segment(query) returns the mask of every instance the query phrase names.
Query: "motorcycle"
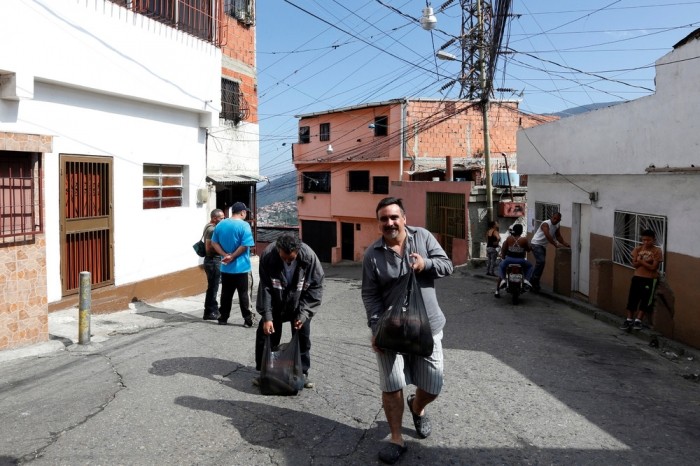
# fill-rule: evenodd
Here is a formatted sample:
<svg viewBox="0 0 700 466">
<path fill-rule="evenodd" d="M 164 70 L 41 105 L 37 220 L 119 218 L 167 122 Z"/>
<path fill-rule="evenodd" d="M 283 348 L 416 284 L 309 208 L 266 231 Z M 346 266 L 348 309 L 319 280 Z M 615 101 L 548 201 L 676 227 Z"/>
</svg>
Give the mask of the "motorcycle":
<svg viewBox="0 0 700 466">
<path fill-rule="evenodd" d="M 505 280 L 506 281 L 505 286 L 507 292 L 511 294 L 512 302 L 513 305 L 517 305 L 520 299 L 520 295 L 528 291 L 528 287 L 525 284 L 524 267 L 520 264 L 508 264 L 506 269 Z"/>
</svg>

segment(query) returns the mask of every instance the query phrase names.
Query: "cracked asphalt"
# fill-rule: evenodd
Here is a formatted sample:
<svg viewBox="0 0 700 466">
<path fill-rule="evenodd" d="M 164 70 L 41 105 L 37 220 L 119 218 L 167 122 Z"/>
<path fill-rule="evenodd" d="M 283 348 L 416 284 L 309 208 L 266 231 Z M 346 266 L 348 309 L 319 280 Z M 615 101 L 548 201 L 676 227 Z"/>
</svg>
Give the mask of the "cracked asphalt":
<svg viewBox="0 0 700 466">
<path fill-rule="evenodd" d="M 360 294 L 360 268 L 356 265 L 328 266 L 323 306 L 312 323 L 312 379 L 317 386 L 294 397 L 265 397 L 250 383 L 254 375 L 254 329 L 245 329 L 238 314 L 228 327 L 201 320 L 203 295 L 155 303 L 139 303 L 120 313 L 92 316 L 90 345 L 77 345 L 77 310 L 61 311 L 50 316 L 51 342 L 33 350 L 0 355 L 0 464 L 103 465 L 209 464 L 218 465 L 377 465 L 377 450 L 388 435 Z M 437 281 L 438 296 L 448 321 L 444 334 L 445 390 L 429 408 L 434 431 L 427 440 L 417 438 L 408 412 L 404 413 L 404 435 L 409 449 L 399 464 L 565 464 L 697 464 L 700 451 L 700 385 L 697 381 L 698 362 L 693 353 L 667 347 L 651 348 L 646 339 L 618 330 L 613 321 L 544 295 L 526 294 L 518 307 L 492 297 L 493 280 L 483 280 L 479 271 L 458 269 L 453 276 Z M 282 341 L 290 337 L 287 326 Z"/>
</svg>

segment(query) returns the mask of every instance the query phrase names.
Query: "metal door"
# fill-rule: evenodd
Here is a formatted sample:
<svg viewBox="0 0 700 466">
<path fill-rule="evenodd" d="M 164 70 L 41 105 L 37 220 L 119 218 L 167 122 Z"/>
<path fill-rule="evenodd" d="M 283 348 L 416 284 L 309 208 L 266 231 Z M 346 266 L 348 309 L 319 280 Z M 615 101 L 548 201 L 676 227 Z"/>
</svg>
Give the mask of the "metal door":
<svg viewBox="0 0 700 466">
<path fill-rule="evenodd" d="M 589 292 L 590 270 L 590 226 L 591 206 L 586 204 L 582 204 L 574 203 L 572 211 L 572 239 L 571 243 L 572 247 L 572 278 L 573 290 L 583 295 L 588 296 Z"/>
<path fill-rule="evenodd" d="M 62 188 L 60 193 L 61 257 L 61 275 L 63 296 L 79 292 L 79 274 L 83 271 L 91 272 L 92 288 L 114 284 L 113 232 L 112 193 L 112 158 L 61 155 L 60 185 Z"/>
<path fill-rule="evenodd" d="M 354 261 L 354 223 L 341 222 L 341 255 L 343 260 L 349 260 Z"/>
<path fill-rule="evenodd" d="M 441 245 L 448 256 L 452 259 L 452 247 L 453 239 L 466 239 L 465 233 L 466 229 L 465 198 L 465 194 L 437 193 L 428 192 L 426 200 L 426 228 L 433 233 L 439 234 Z"/>
</svg>

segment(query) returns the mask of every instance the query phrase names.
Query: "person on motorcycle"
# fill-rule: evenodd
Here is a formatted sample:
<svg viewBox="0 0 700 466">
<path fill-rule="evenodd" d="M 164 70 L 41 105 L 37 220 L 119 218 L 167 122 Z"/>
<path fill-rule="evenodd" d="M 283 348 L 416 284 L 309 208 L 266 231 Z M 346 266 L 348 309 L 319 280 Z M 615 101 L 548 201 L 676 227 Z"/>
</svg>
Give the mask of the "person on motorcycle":
<svg viewBox="0 0 700 466">
<path fill-rule="evenodd" d="M 506 284 L 505 277 L 505 272 L 508 264 L 517 263 L 523 266 L 525 274 L 524 284 L 527 289 L 532 288 L 529 280 L 534 269 L 532 265 L 526 258 L 527 252 L 531 251 L 531 247 L 527 238 L 521 236 L 523 232 L 523 226 L 517 222 L 511 229 L 511 235 L 504 242 L 501 249 L 501 254 L 502 260 L 499 266 L 499 281 L 494 296 L 500 298 L 499 289 L 504 288 Z"/>
</svg>

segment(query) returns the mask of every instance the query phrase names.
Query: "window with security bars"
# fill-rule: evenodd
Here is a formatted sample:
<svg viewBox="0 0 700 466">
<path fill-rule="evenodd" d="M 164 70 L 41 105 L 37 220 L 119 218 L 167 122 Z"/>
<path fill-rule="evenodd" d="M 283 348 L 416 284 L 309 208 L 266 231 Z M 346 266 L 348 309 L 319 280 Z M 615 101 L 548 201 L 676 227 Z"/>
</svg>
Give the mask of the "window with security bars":
<svg viewBox="0 0 700 466">
<path fill-rule="evenodd" d="M 307 193 L 331 193 L 331 175 L 330 171 L 322 171 L 320 172 L 303 172 L 301 175 L 301 180 L 302 192 Z"/>
<path fill-rule="evenodd" d="M 218 12 L 221 4 L 219 0 L 109 0 L 112 2 L 130 9 L 136 13 L 149 17 L 156 21 L 163 23 L 206 41 L 219 45 L 221 41 L 219 36 L 221 28 L 219 26 Z"/>
<path fill-rule="evenodd" d="M 560 204 L 545 203 L 536 201 L 535 206 L 534 231 L 536 231 L 543 222 L 550 219 L 554 214 L 560 211 Z"/>
<path fill-rule="evenodd" d="M 40 175 L 41 171 L 41 159 L 40 154 L 34 153 L 7 151 L 0 151 L 0 238 L 22 237 L 31 236 L 42 232 Z"/>
<path fill-rule="evenodd" d="M 322 123 L 320 124 L 319 137 L 320 141 L 330 141 L 331 128 L 331 124 L 329 123 Z"/>
<path fill-rule="evenodd" d="M 656 245 L 660 247 L 665 251 L 666 228 L 667 222 L 667 217 L 621 211 L 615 211 L 613 239 L 613 262 L 628 267 L 632 267 L 632 252 L 635 247 L 641 245 L 641 232 L 648 229 L 654 231 L 656 236 Z M 663 261 L 660 266 L 659 270 L 663 272 L 666 269 Z"/>
<path fill-rule="evenodd" d="M 174 207 L 179 207 L 183 205 L 183 191 L 184 171 L 182 166 L 170 165 L 158 165 L 144 164 L 143 169 L 143 209 L 154 209 Z"/>
<path fill-rule="evenodd" d="M 244 118 L 241 110 L 241 100 L 240 85 L 238 82 L 223 78 L 221 78 L 221 101 L 222 109 L 220 113 L 220 118 L 233 122 L 236 124 Z"/>
<path fill-rule="evenodd" d="M 248 26 L 255 24 L 255 5 L 254 0 L 224 0 L 224 12 L 242 23 Z"/>
<path fill-rule="evenodd" d="M 359 171 L 348 171 L 348 186 L 347 190 L 351 192 L 370 192 L 370 172 L 365 170 L 361 170 Z"/>
</svg>

